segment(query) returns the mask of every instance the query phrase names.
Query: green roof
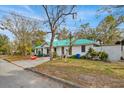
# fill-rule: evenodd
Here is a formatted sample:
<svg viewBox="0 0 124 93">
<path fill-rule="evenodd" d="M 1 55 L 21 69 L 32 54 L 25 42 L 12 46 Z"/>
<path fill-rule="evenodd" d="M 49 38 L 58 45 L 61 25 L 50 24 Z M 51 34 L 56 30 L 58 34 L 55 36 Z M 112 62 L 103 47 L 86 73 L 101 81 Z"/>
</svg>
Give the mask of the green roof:
<svg viewBox="0 0 124 93">
<path fill-rule="evenodd" d="M 41 48 L 41 46 L 37 46 L 34 48 Z"/>
<path fill-rule="evenodd" d="M 95 44 L 95 41 L 86 39 L 80 39 L 76 40 L 73 44 L 74 45 L 84 45 L 91 44 Z M 65 40 L 58 40 L 53 42 L 53 46 L 55 47 L 60 46 L 69 46 L 69 42 L 71 42 L 67 39 Z M 44 45 L 39 46 L 35 47 L 36 48 L 40 48 Z M 49 45 L 51 44 L 49 42 L 45 42 Z"/>
<path fill-rule="evenodd" d="M 73 44 L 74 45 L 80 45 L 93 44 L 95 43 L 95 41 L 86 39 L 80 39 L 76 40 Z M 53 46 L 55 47 L 60 46 L 69 46 L 69 40 L 67 39 L 65 40 L 58 40 L 53 42 Z M 47 44 L 50 45 L 50 43 Z"/>
</svg>

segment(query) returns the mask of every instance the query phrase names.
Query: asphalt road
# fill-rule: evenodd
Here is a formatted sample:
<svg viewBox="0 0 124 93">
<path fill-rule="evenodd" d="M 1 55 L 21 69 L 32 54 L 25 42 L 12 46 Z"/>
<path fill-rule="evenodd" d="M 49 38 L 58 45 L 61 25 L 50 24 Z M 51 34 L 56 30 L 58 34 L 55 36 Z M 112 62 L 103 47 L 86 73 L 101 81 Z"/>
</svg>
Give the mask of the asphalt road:
<svg viewBox="0 0 124 93">
<path fill-rule="evenodd" d="M 13 64 L 7 62 L 3 60 L 0 60 L 0 88 L 58 88 L 56 87 L 61 88 L 63 87 L 66 86 L 61 83 L 55 81 L 51 79 L 47 78 L 35 73 L 29 71 L 23 70 L 24 69 Z"/>
</svg>

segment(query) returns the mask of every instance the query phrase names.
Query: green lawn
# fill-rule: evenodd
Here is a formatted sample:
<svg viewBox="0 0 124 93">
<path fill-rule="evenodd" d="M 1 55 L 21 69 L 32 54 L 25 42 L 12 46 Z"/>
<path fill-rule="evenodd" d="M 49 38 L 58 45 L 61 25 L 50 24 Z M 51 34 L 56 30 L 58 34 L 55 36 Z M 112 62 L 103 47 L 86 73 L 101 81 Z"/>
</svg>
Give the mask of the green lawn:
<svg viewBox="0 0 124 93">
<path fill-rule="evenodd" d="M 60 59 L 52 61 L 51 62 L 47 62 L 36 67 L 37 70 L 41 72 L 49 74 L 55 76 L 78 83 L 79 84 L 83 85 L 85 84 L 88 88 L 91 85 L 98 86 L 98 87 L 106 85 L 112 86 L 110 87 L 117 86 L 124 87 L 124 63 L 119 62 L 113 63 L 107 63 L 99 61 L 95 61 L 79 59 L 68 59 L 67 63 L 66 61 L 65 63 L 64 60 L 58 60 Z M 121 85 L 116 85 L 116 83 L 119 84 L 118 82 L 123 82 L 123 84 Z M 95 84 L 97 85 L 94 85 Z"/>
</svg>

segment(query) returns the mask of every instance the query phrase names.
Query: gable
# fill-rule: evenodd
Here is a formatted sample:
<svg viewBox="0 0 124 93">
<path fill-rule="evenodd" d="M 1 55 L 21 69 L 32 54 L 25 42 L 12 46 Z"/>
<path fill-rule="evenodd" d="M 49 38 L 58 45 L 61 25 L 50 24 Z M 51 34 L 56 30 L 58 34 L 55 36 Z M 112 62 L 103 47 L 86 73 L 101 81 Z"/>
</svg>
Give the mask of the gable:
<svg viewBox="0 0 124 93">
<path fill-rule="evenodd" d="M 46 41 L 43 45 L 42 43 L 42 47 L 49 47 L 48 43 Z"/>
</svg>

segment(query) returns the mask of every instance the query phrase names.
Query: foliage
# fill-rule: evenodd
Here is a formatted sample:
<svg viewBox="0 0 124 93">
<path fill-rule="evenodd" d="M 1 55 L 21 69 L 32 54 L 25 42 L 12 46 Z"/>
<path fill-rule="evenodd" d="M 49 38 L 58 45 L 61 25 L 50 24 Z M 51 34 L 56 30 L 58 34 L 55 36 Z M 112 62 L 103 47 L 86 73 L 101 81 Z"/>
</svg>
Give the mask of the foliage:
<svg viewBox="0 0 124 93">
<path fill-rule="evenodd" d="M 115 5 L 113 6 L 104 6 L 100 9 L 97 11 L 97 13 L 99 16 L 104 12 L 108 13 L 110 15 L 107 17 L 101 22 L 100 23 L 101 30 L 105 31 L 103 32 L 107 31 L 111 34 L 109 35 L 104 36 L 107 38 L 102 38 L 101 37 L 101 41 L 104 40 L 105 40 L 104 42 L 104 43 L 108 43 L 106 44 L 117 41 L 120 37 L 120 33 L 119 33 L 118 29 L 117 29 L 120 24 L 124 23 L 124 6 L 122 5 Z M 106 39 L 109 41 L 107 41 L 104 39 Z"/>
<path fill-rule="evenodd" d="M 72 15 L 73 19 L 74 18 L 76 13 L 74 11 L 75 6 L 65 6 L 61 5 L 60 7 L 60 5 L 52 6 L 43 5 L 43 8 L 45 12 L 47 17 L 46 24 L 50 29 L 51 36 L 50 43 L 50 58 L 52 61 L 53 57 L 53 42 L 55 38 L 55 36 L 59 27 L 64 23 L 65 23 L 66 20 L 65 20 L 67 16 Z"/>
<path fill-rule="evenodd" d="M 35 35 L 31 38 L 33 38 L 33 42 L 35 46 L 38 46 L 45 42 L 44 37 L 46 34 L 45 32 L 38 30 L 40 31 L 35 31 L 37 32 L 33 33 Z"/>
<path fill-rule="evenodd" d="M 117 28 L 120 23 L 119 22 L 118 24 L 119 20 L 115 18 L 111 15 L 110 15 L 106 17 L 99 23 L 99 24 L 97 28 L 97 31 L 98 35 L 97 40 L 99 40 L 104 44 L 115 44 L 115 41 L 116 43 L 119 39 L 120 41 L 121 35 L 120 37 L 121 33 L 120 34 L 119 29 Z"/>
<path fill-rule="evenodd" d="M 10 50 L 9 51 L 10 47 L 9 42 L 9 38 L 5 35 L 0 35 L 0 54 L 8 54 Z"/>
<path fill-rule="evenodd" d="M 61 30 L 60 31 L 57 36 L 56 38 L 59 40 L 67 39 L 69 34 L 69 32 L 65 27 Z"/>
<path fill-rule="evenodd" d="M 97 33 L 95 28 L 91 28 L 89 23 L 84 23 L 86 24 L 82 24 L 80 27 L 80 31 L 79 31 L 76 33 L 74 34 L 77 34 L 79 39 L 82 38 L 91 39 L 92 40 L 96 40 L 97 38 Z"/>
<path fill-rule="evenodd" d="M 69 58 L 77 59 L 76 55 L 73 55 Z"/>
<path fill-rule="evenodd" d="M 97 12 L 100 17 L 101 13 L 105 12 L 109 14 L 111 14 L 116 17 L 123 16 L 124 15 L 123 11 L 124 13 L 124 5 L 115 5 L 111 6 L 113 5 L 110 5 L 106 6 L 101 7 L 103 8 L 98 9 L 98 11 Z"/>
<path fill-rule="evenodd" d="M 32 50 L 32 49 L 35 45 L 39 45 L 40 44 L 44 41 L 43 38 L 44 34 L 41 30 L 41 26 L 39 25 L 41 25 L 39 21 L 29 18 L 25 17 L 14 12 L 10 13 L 10 15 L 4 16 L 2 20 L 2 25 L 3 23 L 4 28 L 11 32 L 12 32 L 12 33 L 15 37 L 15 39 L 13 43 L 13 46 L 17 47 L 13 50 L 16 51 L 18 51 L 20 54 L 25 55 L 31 54 Z"/>
<path fill-rule="evenodd" d="M 89 59 L 97 59 L 98 61 L 98 59 L 103 61 L 107 61 L 108 57 L 108 54 L 104 52 L 98 52 L 93 49 L 94 48 L 89 48 L 88 53 L 87 51 L 86 58 Z"/>
<path fill-rule="evenodd" d="M 89 48 L 88 53 L 87 51 L 86 57 L 91 59 L 97 56 L 97 52 L 92 48 Z"/>
<path fill-rule="evenodd" d="M 86 55 L 82 55 L 84 56 L 81 56 L 81 59 L 87 59 Z"/>
<path fill-rule="evenodd" d="M 99 52 L 98 55 L 99 55 L 99 59 L 105 61 L 107 61 L 108 57 L 108 54 L 104 52 Z"/>
<path fill-rule="evenodd" d="M 96 28 L 91 28 L 89 24 L 89 23 L 83 24 L 81 25 L 80 30 L 80 31 L 75 34 L 78 34 L 78 38 L 84 38 L 98 41 L 102 42 L 104 44 L 116 44 L 114 43 L 121 39 L 121 34 L 118 28 L 117 28 L 119 24 L 123 23 L 120 21 L 123 21 L 123 17 L 116 18 L 112 15 L 108 15 L 110 16 L 105 17 L 99 24 Z"/>
</svg>

